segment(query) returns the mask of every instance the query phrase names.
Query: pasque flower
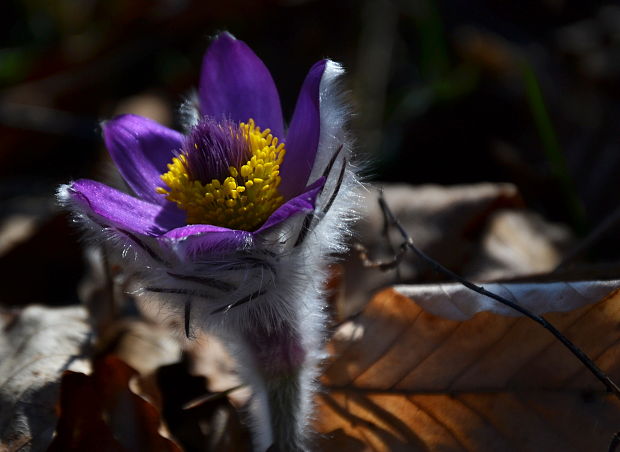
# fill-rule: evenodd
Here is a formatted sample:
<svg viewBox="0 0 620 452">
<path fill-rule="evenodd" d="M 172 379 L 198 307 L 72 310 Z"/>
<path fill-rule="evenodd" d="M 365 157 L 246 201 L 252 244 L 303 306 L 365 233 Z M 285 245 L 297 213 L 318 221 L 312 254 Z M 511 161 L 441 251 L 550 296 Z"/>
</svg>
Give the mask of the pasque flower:
<svg viewBox="0 0 620 452">
<path fill-rule="evenodd" d="M 169 311 L 183 316 L 187 336 L 193 328 L 205 328 L 223 337 L 239 360 L 241 374 L 254 391 L 251 409 L 255 447 L 261 451 L 276 443 L 280 450 L 298 450 L 307 447 L 307 422 L 311 409 L 312 384 L 322 347 L 325 268 L 334 252 L 345 249 L 342 240 L 352 216 L 354 173 L 350 164 L 350 149 L 344 128 L 347 113 L 338 94 L 337 80 L 343 71 L 339 65 L 326 59 L 313 64 L 303 83 L 289 127 L 285 129 L 278 93 L 269 71 L 247 45 L 225 32 L 216 37 L 205 54 L 198 93 L 184 105 L 185 135 L 141 116 L 123 115 L 102 123 L 103 137 L 108 150 L 127 186 L 125 192 L 93 180 L 78 180 L 59 187 L 59 200 L 74 212 L 76 220 L 96 238 L 103 239 L 124 258 L 123 264 L 139 282 L 140 293 L 151 302 L 163 303 Z"/>
</svg>

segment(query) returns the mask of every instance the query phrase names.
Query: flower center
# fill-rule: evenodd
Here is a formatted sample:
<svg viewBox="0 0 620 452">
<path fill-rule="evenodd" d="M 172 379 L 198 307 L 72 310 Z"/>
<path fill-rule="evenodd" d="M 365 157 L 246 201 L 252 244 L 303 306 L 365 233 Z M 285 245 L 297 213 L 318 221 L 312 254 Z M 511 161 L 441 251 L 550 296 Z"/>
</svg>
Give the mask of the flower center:
<svg viewBox="0 0 620 452">
<path fill-rule="evenodd" d="M 158 187 L 157 191 L 186 211 L 188 224 L 207 224 L 249 231 L 257 229 L 284 201 L 277 189 L 280 183 L 279 169 L 285 153 L 284 145 L 266 129 L 262 132 L 253 120 L 237 125 L 230 121 L 217 122 L 207 118 L 197 125 L 188 136 L 183 148 L 168 166 L 169 171 L 160 176 L 168 188 Z"/>
</svg>

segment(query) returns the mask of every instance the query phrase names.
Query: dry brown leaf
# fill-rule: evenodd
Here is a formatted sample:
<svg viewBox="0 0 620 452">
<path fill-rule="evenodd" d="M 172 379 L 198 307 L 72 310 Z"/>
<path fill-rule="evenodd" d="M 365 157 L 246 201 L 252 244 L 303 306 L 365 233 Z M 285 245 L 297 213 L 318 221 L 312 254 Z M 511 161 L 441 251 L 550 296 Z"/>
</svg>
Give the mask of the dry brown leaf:
<svg viewBox="0 0 620 452">
<path fill-rule="evenodd" d="M 612 434 L 620 429 L 620 402 L 605 393 L 604 388 L 576 359 L 547 332 L 528 319 L 502 316 L 482 311 L 466 321 L 450 320 L 428 313 L 412 300 L 389 288 L 378 294 L 361 314 L 337 330 L 330 344 L 333 358 L 328 364 L 322 380 L 326 390 L 317 398 L 319 408 L 315 428 L 325 434 L 319 450 L 428 451 L 564 451 L 573 452 L 607 450 Z M 620 376 L 620 345 L 616 327 L 620 318 L 620 293 L 614 291 L 597 303 L 563 313 L 549 314 L 548 318 L 595 359 L 602 369 L 618 380 Z"/>
<path fill-rule="evenodd" d="M 181 350 L 179 342 L 170 330 L 141 318 L 122 317 L 109 324 L 104 336 L 98 338 L 99 348 L 105 350 L 119 358 L 137 372 L 138 376 L 133 382 L 132 389 L 139 395 L 147 399 L 160 410 L 162 406 L 162 397 L 157 381 L 157 372 L 161 367 L 179 362 L 181 358 Z"/>
<path fill-rule="evenodd" d="M 86 313 L 82 307 L 48 308 L 40 306 L 31 306 L 25 309 L 13 312 L 6 310 L 0 311 L 0 451 L 13 451 L 44 450 L 50 442 L 57 422 L 57 417 L 54 408 L 58 394 L 58 382 L 63 371 L 67 369 L 87 370 L 88 366 L 81 355 L 82 349 L 88 341 L 88 326 L 86 322 Z"/>
<path fill-rule="evenodd" d="M 539 272 L 551 271 L 559 262 L 562 254 L 572 238 L 565 227 L 551 224 L 525 209 L 517 189 L 511 184 L 479 184 L 448 187 L 430 185 L 415 187 L 403 184 L 388 184 L 382 187 L 385 199 L 391 210 L 414 239 L 417 247 L 452 269 L 472 279 L 485 280 L 514 277 Z M 338 292 L 338 313 L 342 318 L 361 309 L 368 300 L 368 294 L 399 281 L 433 281 L 438 278 L 411 253 L 404 256 L 398 268 L 382 272 L 374 268 L 365 268 L 357 253 L 351 252 L 345 259 L 342 286 Z M 389 232 L 389 242 L 383 229 L 383 217 L 378 201 L 378 191 L 373 189 L 363 193 L 365 201 L 360 214 L 362 218 L 356 226 L 355 241 L 365 246 L 372 260 L 391 260 L 403 240 L 396 230 Z"/>
<path fill-rule="evenodd" d="M 175 365 L 165 366 L 158 370 L 158 380 L 163 394 L 164 406 L 162 411 L 168 427 L 177 440 L 187 451 L 242 452 L 251 451 L 251 441 L 247 426 L 242 424 L 238 410 L 231 404 L 227 392 L 216 392 L 206 391 L 207 382 L 204 377 L 192 376 L 188 374 L 184 364 L 180 363 Z"/>
<path fill-rule="evenodd" d="M 551 224 L 536 213 L 522 209 L 500 209 L 491 213 L 479 238 L 479 242 L 475 252 L 468 260 L 463 274 L 472 279 L 485 280 L 494 280 L 551 271 L 559 264 L 571 240 L 571 236 L 565 225 Z"/>
<path fill-rule="evenodd" d="M 522 306 L 536 314 L 542 314 L 550 312 L 567 312 L 598 301 L 620 287 L 620 280 L 612 280 L 606 281 L 564 281 L 540 283 L 528 282 L 484 283 L 479 285 L 491 292 L 499 295 Z M 392 287 L 399 293 L 412 299 L 426 311 L 444 318 L 455 320 L 467 320 L 477 313 L 486 311 L 507 316 L 520 316 L 517 311 L 488 297 L 475 292 L 458 283 L 439 283 L 434 284 L 398 285 Z"/>
<path fill-rule="evenodd" d="M 61 416 L 57 428 L 57 433 L 47 452 L 60 452 L 64 450 L 88 450 L 94 452 L 100 451 L 113 452 L 126 452 L 127 450 L 114 436 L 113 432 L 102 416 L 98 393 L 90 376 L 76 372 L 67 372 L 62 378 L 61 394 L 59 403 Z M 89 408 L 84 410 L 85 404 Z"/>
<path fill-rule="evenodd" d="M 132 451 L 137 450 L 171 452 L 180 452 L 180 448 L 170 440 L 160 435 L 160 415 L 155 407 L 130 390 L 130 380 L 137 375 L 136 371 L 115 356 L 110 355 L 95 360 L 93 374 L 89 376 L 73 372 L 66 372 L 62 381 L 58 427 L 49 451 L 85 450 L 94 451 Z"/>
</svg>

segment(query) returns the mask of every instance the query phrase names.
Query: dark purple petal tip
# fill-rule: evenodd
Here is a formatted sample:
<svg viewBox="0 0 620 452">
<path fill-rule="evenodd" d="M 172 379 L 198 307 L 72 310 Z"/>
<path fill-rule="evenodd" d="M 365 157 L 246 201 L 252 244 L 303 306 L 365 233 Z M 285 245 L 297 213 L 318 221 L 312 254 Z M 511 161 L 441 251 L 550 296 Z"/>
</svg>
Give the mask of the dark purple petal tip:
<svg viewBox="0 0 620 452">
<path fill-rule="evenodd" d="M 171 229 L 180 226 L 185 223 L 185 214 L 173 205 L 159 205 L 141 200 L 103 184 L 92 180 L 83 179 L 74 182 L 68 186 L 63 201 L 68 202 L 84 214 L 105 225 L 149 236 L 159 236 Z"/>
<path fill-rule="evenodd" d="M 286 141 L 286 156 L 281 166 L 282 181 L 280 187 L 280 193 L 287 199 L 297 195 L 305 188 L 312 169 L 317 152 L 320 134 L 320 83 L 328 60 L 321 60 L 313 65 L 306 77 L 299 94 Z"/>
<path fill-rule="evenodd" d="M 228 118 L 235 122 L 247 122 L 251 117 L 261 129 L 269 128 L 274 136 L 283 139 L 283 122 L 278 92 L 270 73 L 263 63 L 245 43 L 237 39 L 229 33 L 222 33 L 213 40 L 207 51 L 203 60 L 199 92 L 201 110 L 202 114 L 218 119 Z"/>
<path fill-rule="evenodd" d="M 321 177 L 311 185 L 302 193 L 291 199 L 275 210 L 267 220 L 254 234 L 260 234 L 261 232 L 278 224 L 297 214 L 309 212 L 314 210 L 317 198 L 325 183 L 325 178 Z"/>
</svg>

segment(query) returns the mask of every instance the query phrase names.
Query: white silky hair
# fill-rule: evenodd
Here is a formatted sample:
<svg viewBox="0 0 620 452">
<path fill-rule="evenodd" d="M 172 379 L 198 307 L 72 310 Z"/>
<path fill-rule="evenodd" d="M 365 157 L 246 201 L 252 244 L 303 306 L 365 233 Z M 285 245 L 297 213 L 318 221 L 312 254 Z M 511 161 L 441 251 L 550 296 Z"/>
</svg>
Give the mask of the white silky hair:
<svg viewBox="0 0 620 452">
<path fill-rule="evenodd" d="M 313 398 L 319 363 L 324 357 L 326 310 L 325 304 L 327 269 L 337 254 L 345 251 L 351 222 L 356 219 L 359 194 L 357 172 L 351 160 L 351 143 L 345 127 L 349 113 L 341 97 L 339 81 L 343 68 L 328 60 L 320 84 L 320 133 L 318 150 L 308 185 L 323 175 L 327 176 L 325 184 L 317 199 L 314 213 L 296 215 L 259 235 L 249 239 L 245 245 L 232 251 L 220 251 L 187 257 L 187 240 L 166 244 L 156 238 L 135 235 L 109 225 L 72 198 L 71 184 L 60 186 L 57 199 L 74 213 L 74 217 L 96 240 L 115 250 L 122 259 L 125 272 L 132 275 L 134 293 L 145 310 L 174 323 L 189 336 L 196 329 L 203 329 L 222 338 L 238 361 L 240 376 L 254 391 L 248 408 L 255 450 L 264 451 L 275 443 L 280 451 L 306 450 L 311 446 L 309 425 L 313 410 Z M 284 328 L 299 341 L 305 357 L 293 378 L 271 382 L 261 369 L 270 363 L 256 363 L 253 347 L 242 339 L 258 327 L 267 333 Z M 190 123 L 195 120 L 194 100 L 184 105 L 184 115 Z"/>
</svg>

